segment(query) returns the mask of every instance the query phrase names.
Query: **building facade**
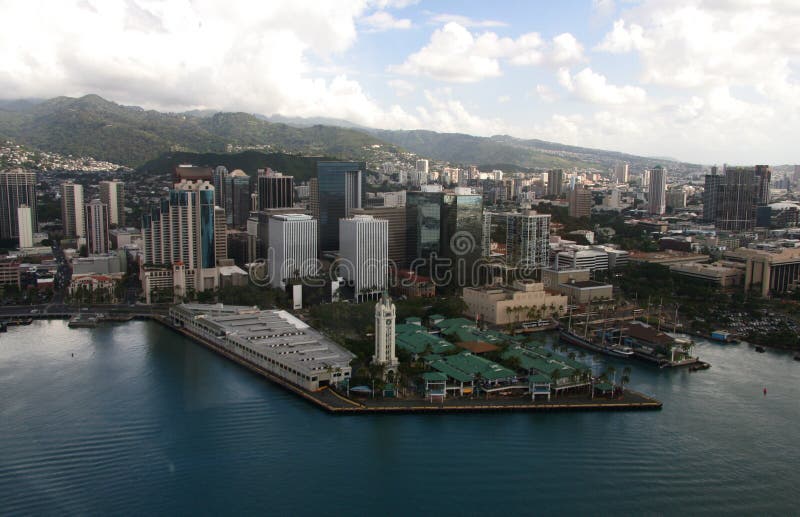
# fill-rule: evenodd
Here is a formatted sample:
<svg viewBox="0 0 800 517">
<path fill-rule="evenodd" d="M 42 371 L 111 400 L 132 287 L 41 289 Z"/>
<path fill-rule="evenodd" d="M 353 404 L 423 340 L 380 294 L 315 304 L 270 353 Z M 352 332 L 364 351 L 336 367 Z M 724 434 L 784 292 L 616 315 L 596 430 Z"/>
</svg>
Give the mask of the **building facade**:
<svg viewBox="0 0 800 517">
<path fill-rule="evenodd" d="M 648 188 L 648 205 L 649 213 L 655 215 L 663 215 L 666 211 L 666 170 L 661 166 L 657 166 L 650 170 L 650 176 Z"/>
<path fill-rule="evenodd" d="M 525 270 L 540 269 L 549 266 L 549 242 L 550 214 L 538 214 L 534 211 L 527 210 L 520 212 L 484 212 L 482 237 L 483 241 L 482 248 L 483 256 L 489 258 L 502 254 L 506 267 Z M 501 241 L 495 243 L 494 237 Z M 502 248 L 502 253 L 498 252 L 498 248 Z"/>
<path fill-rule="evenodd" d="M 244 228 L 250 212 L 251 204 L 252 180 L 244 171 L 237 169 L 232 172 L 224 179 L 225 191 L 225 203 L 224 207 L 226 214 L 227 224 L 237 228 Z"/>
<path fill-rule="evenodd" d="M 20 249 L 33 247 L 33 237 L 34 229 L 33 224 L 34 216 L 31 207 L 24 205 L 20 205 L 17 209 L 18 230 L 19 244 Z"/>
<path fill-rule="evenodd" d="M 576 187 L 570 190 L 568 198 L 569 204 L 568 213 L 570 217 L 578 218 L 585 217 L 590 217 L 593 201 L 591 191 L 585 187 L 576 186 Z"/>
<path fill-rule="evenodd" d="M 375 307 L 375 322 L 374 326 L 375 334 L 375 349 L 371 364 L 383 366 L 384 375 L 390 372 L 396 372 L 399 364 L 396 354 L 396 334 L 395 330 L 396 316 L 396 308 L 388 293 L 384 292 Z"/>
<path fill-rule="evenodd" d="M 8 171 L 0 171 L 0 239 L 11 239 L 19 236 L 18 207 L 25 205 L 31 208 L 32 214 L 32 227 L 37 228 L 36 173 L 19 169 Z"/>
<path fill-rule="evenodd" d="M 109 241 L 109 223 L 110 217 L 108 205 L 104 204 L 99 200 L 95 199 L 85 206 L 85 219 L 86 237 L 88 252 L 93 255 L 108 253 L 110 248 Z"/>
<path fill-rule="evenodd" d="M 341 244 L 339 273 L 354 290 L 354 298 L 358 301 L 374 298 L 387 288 L 388 280 L 388 222 L 368 215 L 359 215 L 340 220 L 340 226 L 339 239 Z"/>
<path fill-rule="evenodd" d="M 547 185 L 547 195 L 552 196 L 560 196 L 563 192 L 563 186 L 565 177 L 563 169 L 552 169 L 547 172 L 547 176 L 548 180 Z"/>
<path fill-rule="evenodd" d="M 317 229 L 317 221 L 307 214 L 285 214 L 283 215 L 273 215 L 269 220 L 269 247 L 272 253 L 268 260 L 270 284 L 275 288 L 284 288 L 292 278 L 303 278 L 317 274 L 318 270 Z"/>
<path fill-rule="evenodd" d="M 354 209 L 361 208 L 366 194 L 366 164 L 362 162 L 322 162 L 317 163 L 318 214 L 319 236 L 319 252 L 339 250 L 339 220 L 350 217 Z"/>
<path fill-rule="evenodd" d="M 82 185 L 67 181 L 61 185 L 61 205 L 62 223 L 65 236 L 69 237 L 80 238 L 85 236 L 84 198 Z"/>
<path fill-rule="evenodd" d="M 294 186 L 294 177 L 285 175 L 267 168 L 266 170 L 259 170 L 257 181 L 258 201 L 258 210 L 282 208 L 288 208 L 293 206 Z"/>
<path fill-rule="evenodd" d="M 109 218 L 110 224 L 119 227 L 124 227 L 126 223 L 125 208 L 125 182 L 115 181 L 103 181 L 99 183 L 100 191 L 100 201 L 104 204 L 108 206 Z"/>
</svg>

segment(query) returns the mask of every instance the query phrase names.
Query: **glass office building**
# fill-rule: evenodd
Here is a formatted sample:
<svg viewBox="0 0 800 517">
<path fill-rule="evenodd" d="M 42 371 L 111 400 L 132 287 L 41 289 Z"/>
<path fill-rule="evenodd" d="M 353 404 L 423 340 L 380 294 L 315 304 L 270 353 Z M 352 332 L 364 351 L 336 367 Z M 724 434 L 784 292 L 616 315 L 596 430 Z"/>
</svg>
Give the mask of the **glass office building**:
<svg viewBox="0 0 800 517">
<path fill-rule="evenodd" d="M 317 180 L 319 212 L 319 252 L 339 250 L 339 219 L 352 217 L 352 209 L 362 208 L 366 187 L 365 181 L 366 164 L 362 162 L 326 162 L 322 161 L 317 164 Z"/>
</svg>

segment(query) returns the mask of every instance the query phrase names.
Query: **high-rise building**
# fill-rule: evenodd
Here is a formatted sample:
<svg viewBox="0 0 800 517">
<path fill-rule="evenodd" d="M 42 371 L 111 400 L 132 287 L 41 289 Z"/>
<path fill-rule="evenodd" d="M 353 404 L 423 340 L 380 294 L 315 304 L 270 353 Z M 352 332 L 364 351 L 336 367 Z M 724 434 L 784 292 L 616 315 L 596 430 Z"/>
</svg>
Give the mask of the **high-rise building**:
<svg viewBox="0 0 800 517">
<path fill-rule="evenodd" d="M 37 225 L 36 214 L 36 173 L 19 169 L 8 171 L 0 171 L 0 239 L 11 239 L 19 236 L 18 207 L 25 205 L 31 208 L 32 214 L 32 224 L 35 229 Z"/>
<path fill-rule="evenodd" d="M 100 187 L 100 201 L 104 204 L 108 206 L 109 218 L 110 224 L 120 227 L 124 227 L 126 223 L 125 214 L 125 183 L 116 180 L 111 181 L 101 181 L 99 185 Z"/>
<path fill-rule="evenodd" d="M 718 201 L 720 193 L 720 185 L 723 180 L 723 176 L 718 174 L 718 170 L 717 166 L 712 166 L 710 174 L 705 175 L 704 190 L 702 198 L 703 206 L 703 220 L 706 222 L 715 222 L 717 217 L 718 207 Z"/>
<path fill-rule="evenodd" d="M 552 169 L 547 172 L 548 183 L 547 186 L 547 195 L 555 196 L 559 196 L 563 193 L 564 173 L 563 169 Z"/>
<path fill-rule="evenodd" d="M 192 290 L 198 292 L 216 288 L 218 284 L 216 243 L 219 233 L 218 226 L 215 221 L 221 213 L 214 205 L 214 186 L 206 181 L 183 181 L 176 184 L 169 194 L 169 198 L 162 201 L 159 207 L 144 215 L 142 222 L 142 229 L 144 245 L 143 263 L 157 265 L 180 265 L 173 278 L 176 296 L 185 296 Z"/>
<path fill-rule="evenodd" d="M 495 255 L 503 256 L 506 268 L 530 270 L 548 267 L 549 263 L 550 214 L 539 214 L 530 210 L 525 210 L 521 212 L 485 212 L 483 219 L 483 237 L 482 250 L 484 257 L 491 257 Z"/>
<path fill-rule="evenodd" d="M 352 217 L 340 219 L 340 254 L 339 273 L 353 290 L 355 300 L 360 301 L 373 298 L 387 288 L 388 278 L 388 221 L 376 219 L 368 215 L 356 215 Z"/>
<path fill-rule="evenodd" d="M 683 187 L 674 187 L 676 188 L 671 188 L 667 191 L 666 200 L 666 205 L 672 209 L 681 208 L 685 208 L 687 201 L 687 194 Z"/>
<path fill-rule="evenodd" d="M 655 215 L 663 215 L 666 210 L 666 170 L 660 165 L 653 168 L 650 172 L 650 178 L 648 190 L 648 201 L 649 213 Z"/>
<path fill-rule="evenodd" d="M 407 267 L 407 238 L 406 234 L 407 228 L 407 212 L 405 206 L 385 206 L 383 207 L 373 207 L 353 210 L 353 215 L 370 215 L 377 219 L 387 220 L 388 224 L 388 257 L 392 265 L 402 269 Z"/>
<path fill-rule="evenodd" d="M 621 162 L 616 164 L 614 169 L 615 179 L 618 184 L 628 183 L 629 179 L 629 163 Z"/>
<path fill-rule="evenodd" d="M 20 249 L 33 247 L 33 214 L 32 210 L 29 206 L 22 204 L 17 209 L 18 232 L 19 240 L 19 245 Z"/>
<path fill-rule="evenodd" d="M 310 216 L 303 214 L 272 215 L 269 220 L 269 246 L 273 253 L 269 260 L 269 279 L 273 288 L 284 288 L 287 284 L 287 280 L 297 277 L 302 278 L 315 275 L 318 271 L 317 230 L 317 221 Z"/>
<path fill-rule="evenodd" d="M 718 188 L 716 227 L 721 230 L 734 231 L 749 231 L 755 227 L 757 207 L 766 205 L 769 201 L 769 193 L 771 170 L 767 165 L 758 165 L 751 167 L 724 167 L 724 178 Z"/>
<path fill-rule="evenodd" d="M 440 253 L 441 220 L 441 212 L 444 194 L 440 192 L 424 192 L 408 191 L 406 197 L 406 221 L 407 227 L 406 234 L 407 242 L 406 246 L 407 262 L 412 269 L 426 271 L 432 256 Z"/>
<path fill-rule="evenodd" d="M 85 222 L 87 246 L 89 254 L 94 255 L 108 253 L 109 249 L 109 206 L 96 199 L 95 199 L 85 205 Z"/>
<path fill-rule="evenodd" d="M 591 191 L 584 186 L 577 186 L 569 191 L 568 202 L 569 204 L 568 213 L 570 217 L 578 218 L 591 216 L 591 212 L 593 201 Z"/>
<path fill-rule="evenodd" d="M 224 260 L 228 258 L 227 220 L 227 215 L 224 208 L 215 205 L 213 209 L 214 219 L 214 235 L 215 263 L 218 265 Z"/>
<path fill-rule="evenodd" d="M 457 286 L 475 285 L 481 282 L 475 266 L 481 257 L 481 253 L 483 222 L 483 195 L 462 193 L 457 188 L 455 193 L 444 193 L 442 200 L 441 217 L 441 228 L 439 249 L 442 257 L 450 260 L 453 268 L 453 281 Z"/>
<path fill-rule="evenodd" d="M 258 179 L 258 210 L 293 207 L 294 183 L 294 177 L 285 175 L 267 168 L 266 170 L 259 170 Z"/>
<path fill-rule="evenodd" d="M 65 236 L 79 238 L 85 236 L 85 229 L 84 206 L 83 187 L 82 185 L 67 181 L 61 185 L 61 209 L 63 230 Z"/>
<path fill-rule="evenodd" d="M 339 249 L 339 219 L 351 217 L 353 209 L 362 208 L 362 204 L 366 194 L 366 181 L 365 176 L 366 166 L 364 162 L 321 162 L 317 164 L 318 208 L 319 253 Z"/>
<path fill-rule="evenodd" d="M 649 189 L 651 172 L 650 169 L 644 169 L 641 174 L 640 182 L 641 184 L 641 188 L 646 191 Z"/>
<path fill-rule="evenodd" d="M 375 351 L 372 360 L 372 364 L 382 366 L 385 376 L 389 371 L 396 372 L 399 364 L 396 354 L 396 335 L 395 331 L 396 315 L 396 308 L 387 292 L 384 292 L 375 307 L 375 322 L 374 326 L 375 334 Z"/>
<path fill-rule="evenodd" d="M 224 208 L 226 213 L 228 224 L 238 228 L 246 227 L 246 221 L 249 216 L 251 204 L 252 180 L 245 172 L 240 169 L 236 169 L 224 178 L 225 202 Z"/>
<path fill-rule="evenodd" d="M 225 181 L 229 174 L 228 169 L 224 166 L 220 165 L 215 168 L 212 173 L 214 189 L 215 189 L 215 205 L 225 208 L 225 198 L 226 200 L 225 189 L 226 183 Z"/>
</svg>

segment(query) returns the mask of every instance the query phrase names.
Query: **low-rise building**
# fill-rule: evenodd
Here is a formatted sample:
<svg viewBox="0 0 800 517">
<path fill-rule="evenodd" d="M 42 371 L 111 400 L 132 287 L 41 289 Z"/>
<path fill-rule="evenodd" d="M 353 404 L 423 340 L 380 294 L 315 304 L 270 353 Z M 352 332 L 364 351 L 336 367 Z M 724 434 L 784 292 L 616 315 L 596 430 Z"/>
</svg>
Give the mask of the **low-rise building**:
<svg viewBox="0 0 800 517">
<path fill-rule="evenodd" d="M 723 254 L 724 259 L 744 265 L 744 277 L 743 286 L 745 290 L 760 290 L 762 296 L 784 293 L 788 291 L 794 291 L 800 283 L 800 248 L 783 248 L 775 252 L 741 248 L 734 251 L 728 251 Z"/>
<path fill-rule="evenodd" d="M 562 284 L 574 281 L 585 281 L 591 279 L 591 269 L 560 269 L 547 268 L 542 270 L 542 281 L 544 288 L 553 291 L 559 291 L 559 285 Z"/>
<path fill-rule="evenodd" d="M 117 288 L 123 277 L 123 273 L 105 274 L 89 274 L 73 274 L 68 288 L 69 294 L 72 298 L 79 298 L 84 297 L 88 301 L 96 302 L 115 303 L 119 300 Z"/>
<path fill-rule="evenodd" d="M 351 373 L 350 361 L 356 356 L 286 311 L 280 310 L 263 310 L 253 307 L 200 304 L 180 304 L 170 308 L 170 318 L 173 324 L 255 366 L 299 387 L 311 391 L 330 385 L 336 385 L 349 380 Z"/>
<path fill-rule="evenodd" d="M 613 285 L 591 280 L 585 280 L 583 281 L 573 281 L 559 285 L 559 291 L 564 295 L 568 297 L 570 304 L 586 304 L 598 300 L 605 300 L 612 299 L 613 295 Z"/>
<path fill-rule="evenodd" d="M 478 318 L 494 325 L 503 325 L 547 317 L 555 313 L 563 313 L 568 303 L 566 296 L 545 291 L 543 284 L 529 281 L 516 281 L 512 287 L 479 287 L 471 288 L 465 287 L 463 291 L 463 300 L 467 306 L 466 315 L 472 318 Z"/>
<path fill-rule="evenodd" d="M 733 267 L 733 263 L 714 263 L 710 264 L 692 263 L 687 264 L 676 264 L 670 266 L 670 271 L 678 274 L 684 276 L 718 285 L 724 288 L 741 285 L 744 275 L 744 268 L 740 267 Z"/>
<path fill-rule="evenodd" d="M 685 252 L 674 250 L 665 250 L 658 252 L 641 252 L 635 251 L 630 253 L 629 260 L 632 263 L 644 263 L 659 264 L 667 266 L 674 264 L 695 263 L 706 262 L 710 259 L 708 255 Z"/>
<path fill-rule="evenodd" d="M 20 286 L 20 261 L 15 257 L 5 257 L 0 259 L 0 285 L 12 285 L 18 287 Z"/>
</svg>

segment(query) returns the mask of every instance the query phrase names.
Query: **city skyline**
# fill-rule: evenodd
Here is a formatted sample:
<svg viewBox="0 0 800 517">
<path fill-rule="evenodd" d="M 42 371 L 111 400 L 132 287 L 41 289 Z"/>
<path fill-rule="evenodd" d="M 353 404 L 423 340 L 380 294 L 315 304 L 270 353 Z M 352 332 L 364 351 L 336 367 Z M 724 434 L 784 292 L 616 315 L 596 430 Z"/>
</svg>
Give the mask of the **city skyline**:
<svg viewBox="0 0 800 517">
<path fill-rule="evenodd" d="M 343 119 L 366 126 L 396 129 L 426 129 L 482 135 L 505 134 L 701 163 L 794 163 L 791 136 L 797 128 L 797 46 L 790 37 L 800 10 L 787 2 L 729 3 L 696 0 L 692 2 L 616 2 L 612 0 L 576 1 L 556 5 L 503 3 L 489 5 L 403 0 L 351 1 L 327 5 L 302 2 L 251 5 L 234 2 L 223 10 L 210 3 L 95 2 L 87 0 L 47 5 L 52 16 L 40 17 L 40 6 L 7 1 L 2 8 L 9 27 L 0 37 L 0 62 L 7 73 L 0 78 L 2 98 L 38 98 L 96 93 L 121 103 L 174 111 L 205 109 Z M 770 37 L 763 36 L 763 27 L 770 27 Z"/>
</svg>

